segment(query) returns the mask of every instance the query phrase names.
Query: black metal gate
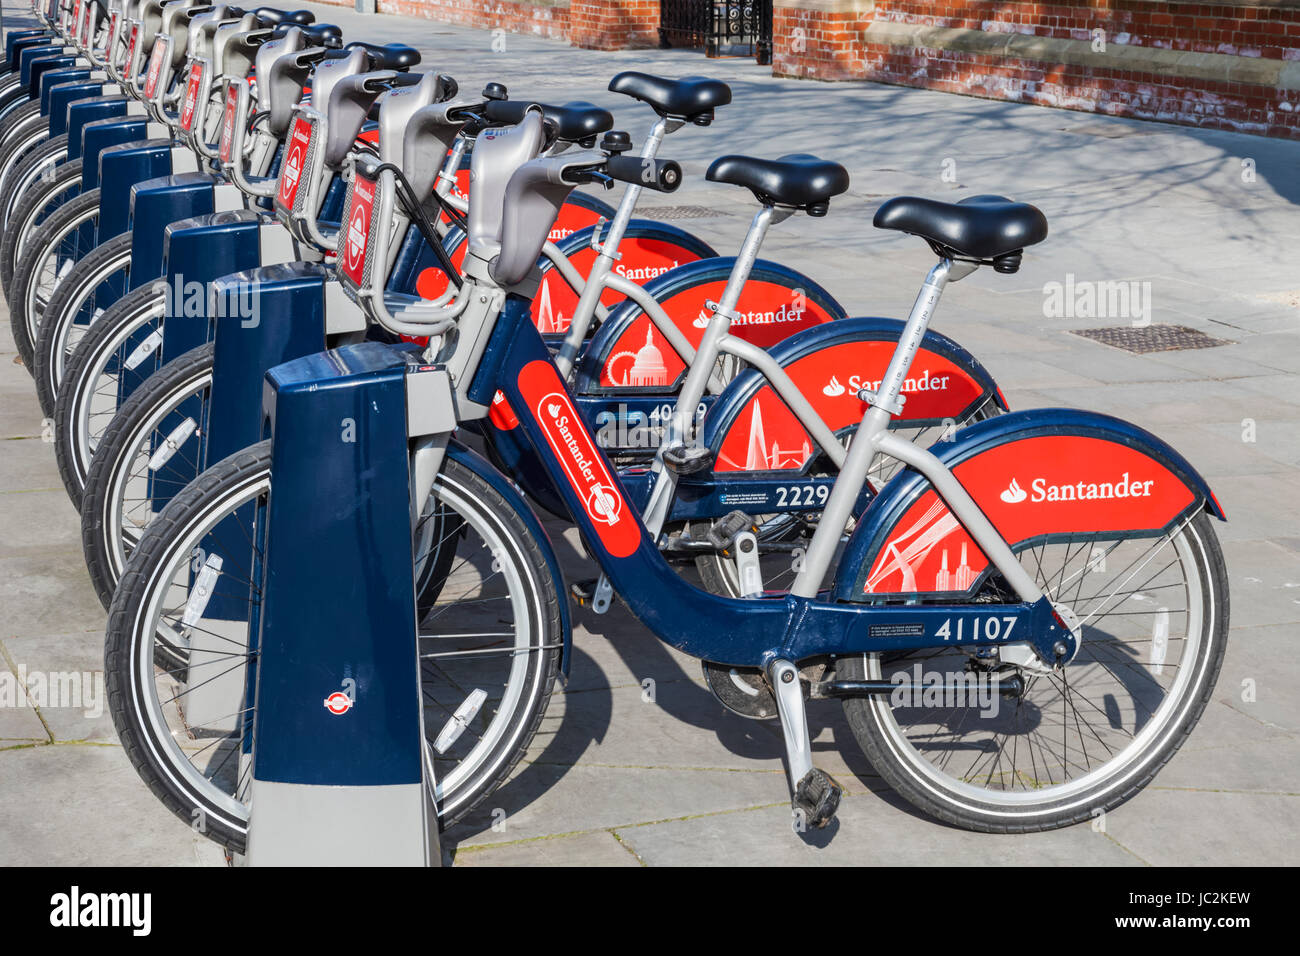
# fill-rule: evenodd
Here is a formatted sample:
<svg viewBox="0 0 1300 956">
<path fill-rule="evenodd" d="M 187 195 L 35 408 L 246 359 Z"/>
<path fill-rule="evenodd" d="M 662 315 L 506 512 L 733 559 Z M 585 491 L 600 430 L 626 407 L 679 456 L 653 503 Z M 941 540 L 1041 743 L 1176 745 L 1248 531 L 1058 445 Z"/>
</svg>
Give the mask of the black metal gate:
<svg viewBox="0 0 1300 956">
<path fill-rule="evenodd" d="M 755 56 L 759 65 L 771 64 L 772 28 L 772 0 L 660 0 L 660 40 L 663 47 L 704 48 L 706 56 L 741 55 L 744 47 L 743 55 Z"/>
</svg>

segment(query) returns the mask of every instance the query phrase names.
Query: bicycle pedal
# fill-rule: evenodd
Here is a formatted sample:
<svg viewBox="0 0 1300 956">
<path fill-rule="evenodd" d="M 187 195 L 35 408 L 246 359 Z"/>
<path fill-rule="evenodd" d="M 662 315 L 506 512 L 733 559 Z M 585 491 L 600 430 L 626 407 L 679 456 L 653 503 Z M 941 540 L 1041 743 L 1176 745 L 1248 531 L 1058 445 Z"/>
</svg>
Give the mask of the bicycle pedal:
<svg viewBox="0 0 1300 956">
<path fill-rule="evenodd" d="M 570 586 L 571 595 L 579 606 L 588 606 L 594 597 L 599 580 L 600 579 L 594 578 L 592 579 L 573 582 Z"/>
<path fill-rule="evenodd" d="M 613 589 L 607 578 L 603 574 L 600 578 L 587 580 L 573 583 L 570 587 L 571 594 L 580 607 L 589 607 L 595 614 L 603 614 L 607 612 L 612 603 Z"/>
<path fill-rule="evenodd" d="M 807 826 L 818 829 L 826 827 L 834 818 L 844 791 L 830 775 L 814 767 L 807 772 L 799 782 L 792 798 L 793 809 L 802 814 L 803 820 Z"/>
<path fill-rule="evenodd" d="M 662 456 L 665 466 L 678 475 L 687 475 L 699 473 L 712 467 L 714 457 L 711 450 L 703 446 L 678 444 L 665 449 Z"/>
<path fill-rule="evenodd" d="M 720 551 L 726 550 L 730 547 L 737 536 L 743 532 L 754 528 L 754 523 L 752 517 L 740 510 L 734 510 L 712 524 L 706 533 L 707 540 Z"/>
</svg>

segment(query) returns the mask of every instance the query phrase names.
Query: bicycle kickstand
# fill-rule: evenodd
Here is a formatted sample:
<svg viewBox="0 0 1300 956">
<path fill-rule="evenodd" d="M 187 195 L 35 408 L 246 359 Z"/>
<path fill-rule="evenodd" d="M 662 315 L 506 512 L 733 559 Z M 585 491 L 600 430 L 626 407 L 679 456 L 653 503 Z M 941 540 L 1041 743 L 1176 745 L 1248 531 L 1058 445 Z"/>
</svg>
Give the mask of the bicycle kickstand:
<svg viewBox="0 0 1300 956">
<path fill-rule="evenodd" d="M 834 818 L 842 795 L 842 789 L 830 775 L 812 765 L 811 748 L 804 703 L 804 695 L 798 669 L 790 661 L 778 659 L 768 666 L 768 677 L 776 697 L 786 750 L 788 778 L 792 796 L 795 830 L 826 827 Z"/>
</svg>

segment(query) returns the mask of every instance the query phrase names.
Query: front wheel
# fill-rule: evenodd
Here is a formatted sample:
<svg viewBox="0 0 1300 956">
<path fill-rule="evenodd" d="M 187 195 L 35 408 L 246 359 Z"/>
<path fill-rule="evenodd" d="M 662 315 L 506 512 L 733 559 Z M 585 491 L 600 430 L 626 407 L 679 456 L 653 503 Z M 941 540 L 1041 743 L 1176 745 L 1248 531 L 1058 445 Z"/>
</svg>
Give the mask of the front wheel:
<svg viewBox="0 0 1300 956">
<path fill-rule="evenodd" d="M 6 231 L 12 226 L 12 217 L 19 203 L 43 180 L 53 175 L 56 168 L 66 160 L 68 141 L 66 133 L 46 140 L 27 152 L 16 165 L 0 189 L 0 221 Z"/>
<path fill-rule="evenodd" d="M 254 708 L 245 701 L 247 670 L 257 662 L 248 652 L 247 613 L 231 613 L 235 605 L 253 606 L 261 597 L 247 570 L 261 566 L 265 509 L 271 488 L 271 445 L 265 441 L 218 463 L 176 496 L 142 536 L 112 603 L 106 640 L 106 677 L 110 708 L 126 752 L 143 779 L 170 810 L 189 823 L 202 819 L 206 836 L 238 852 L 245 847 L 248 823 L 247 801 Z M 471 468 L 448 456 L 420 522 L 435 521 L 449 531 L 435 546 L 456 549 L 439 593 L 421 619 L 419 641 L 427 757 L 433 764 L 439 820 L 445 827 L 469 812 L 507 777 L 535 734 L 550 698 L 563 642 L 558 595 L 543 553 L 510 503 Z M 196 565 L 220 568 L 206 592 L 211 603 L 190 600 L 190 571 Z M 222 563 L 210 560 L 222 542 Z"/>
<path fill-rule="evenodd" d="M 15 268 L 37 228 L 65 202 L 75 197 L 80 191 L 83 169 L 82 159 L 61 162 L 46 175 L 43 171 L 39 182 L 33 184 L 15 205 L 12 216 L 6 223 L 0 245 L 0 284 L 6 291 L 11 288 Z"/>
<path fill-rule="evenodd" d="M 852 732 L 876 771 L 912 804 L 935 817 L 968 830 L 1009 833 L 1045 830 L 1085 821 L 1118 806 L 1142 789 L 1185 741 L 1210 699 L 1226 647 L 1229 611 L 1228 584 L 1222 554 L 1207 513 L 1202 512 L 1163 537 L 1095 538 L 1081 535 L 1028 548 L 1020 558 L 1053 602 L 1076 619 L 1082 645 L 1072 662 L 1049 669 L 1011 644 L 981 653 L 955 647 L 899 654 L 858 656 L 836 662 L 839 678 L 893 681 L 915 691 L 846 701 L 844 708 Z M 1013 676 L 1024 683 L 1016 695 L 1002 695 L 995 689 Z M 986 600 L 1006 599 L 988 592 Z"/>
<path fill-rule="evenodd" d="M 57 395 L 64 372 L 78 344 L 106 310 L 125 296 L 131 262 L 132 234 L 128 232 L 114 237 L 90 250 L 70 269 L 54 289 L 39 326 L 33 350 L 33 372 L 37 388 L 37 395 L 44 415 L 52 417 L 55 413 Z"/>
<path fill-rule="evenodd" d="M 95 247 L 94 234 L 98 216 L 100 190 L 94 189 L 64 203 L 37 226 L 15 266 L 12 288 L 8 288 L 12 332 L 23 365 L 32 372 L 35 343 L 45 311 L 56 288 L 78 260 Z"/>
<path fill-rule="evenodd" d="M 89 328 L 68 360 L 55 402 L 55 456 L 65 487 L 74 504 L 80 508 L 89 470 L 103 434 L 115 420 L 120 406 L 157 372 L 162 343 L 165 295 L 156 282 L 138 287 L 108 308 L 98 321 Z"/>
<path fill-rule="evenodd" d="M 200 346 L 166 364 L 134 391 L 100 436 L 81 492 L 73 499 L 81 511 L 83 547 L 91 581 L 104 607 L 109 608 L 131 552 L 143 533 L 171 498 L 200 473 L 203 409 L 212 389 L 213 345 Z M 60 450 L 66 443 L 64 436 L 56 430 Z"/>
</svg>

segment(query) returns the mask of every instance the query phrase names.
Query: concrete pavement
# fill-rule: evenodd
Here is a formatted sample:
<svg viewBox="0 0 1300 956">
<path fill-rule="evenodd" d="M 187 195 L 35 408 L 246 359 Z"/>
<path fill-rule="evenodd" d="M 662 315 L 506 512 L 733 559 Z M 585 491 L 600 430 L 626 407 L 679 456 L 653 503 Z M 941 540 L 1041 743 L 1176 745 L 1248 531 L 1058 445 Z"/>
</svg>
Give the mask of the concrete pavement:
<svg viewBox="0 0 1300 956">
<path fill-rule="evenodd" d="M 796 217 L 774 229 L 763 255 L 807 271 L 856 314 L 904 315 L 932 258 L 921 242 L 870 228 L 872 210 L 887 197 L 905 192 L 948 199 L 997 192 L 1040 205 L 1053 230 L 1013 277 L 983 270 L 948 292 L 934 326 L 972 350 L 998 378 L 1012 407 L 1075 406 L 1131 418 L 1170 442 L 1207 476 L 1231 521 L 1219 527 L 1232 587 L 1232 635 L 1214 700 L 1188 743 L 1148 790 L 1109 816 L 1104 831 L 1085 826 L 1022 837 L 990 837 L 947 828 L 918 815 L 870 771 L 835 704 L 810 705 L 816 761 L 849 788 L 836 833 L 805 843 L 790 833 L 778 727 L 726 714 L 703 685 L 698 663 L 659 643 L 617 606 L 604 618 L 576 611 L 573 677 L 555 699 L 526 761 L 481 815 L 444 835 L 456 865 L 585 864 L 1171 864 L 1292 862 L 1300 839 L 1300 668 L 1290 646 L 1300 631 L 1300 512 L 1295 491 L 1300 460 L 1300 274 L 1300 144 L 1122 120 L 908 89 L 775 79 L 748 60 L 712 60 L 684 51 L 589 52 L 542 40 L 432 23 L 321 7 L 318 18 L 341 24 L 348 36 L 410 42 L 425 51 L 425 67 L 450 72 L 467 91 L 500 79 L 516 98 L 585 99 L 610 108 L 638 142 L 651 125 L 651 111 L 604 89 L 619 69 L 718 76 L 732 84 L 734 101 L 709 129 L 687 128 L 669 138 L 661 155 L 682 161 L 687 180 L 677 195 L 648 198 L 646 206 L 694 206 L 697 217 L 678 222 L 726 253 L 736 249 L 755 206 L 747 193 L 702 181 L 707 163 L 722 153 L 814 152 L 847 165 L 854 185 L 823 220 Z M 0 706 L 0 863 L 220 864 L 220 853 L 168 813 L 140 783 L 118 746 L 106 713 Z M 83 569 L 77 519 L 62 490 L 31 383 L 0 320 L 0 670 L 101 672 L 102 614 Z M 1232 343 L 1216 348 L 1135 355 L 1070 334 L 1071 329 L 1130 325 L 1131 316 L 1048 316 L 1047 283 L 1134 282 L 1145 291 L 1150 321 L 1191 327 Z M 555 544 L 575 577 L 588 567 L 573 537 L 555 528 Z"/>
</svg>

